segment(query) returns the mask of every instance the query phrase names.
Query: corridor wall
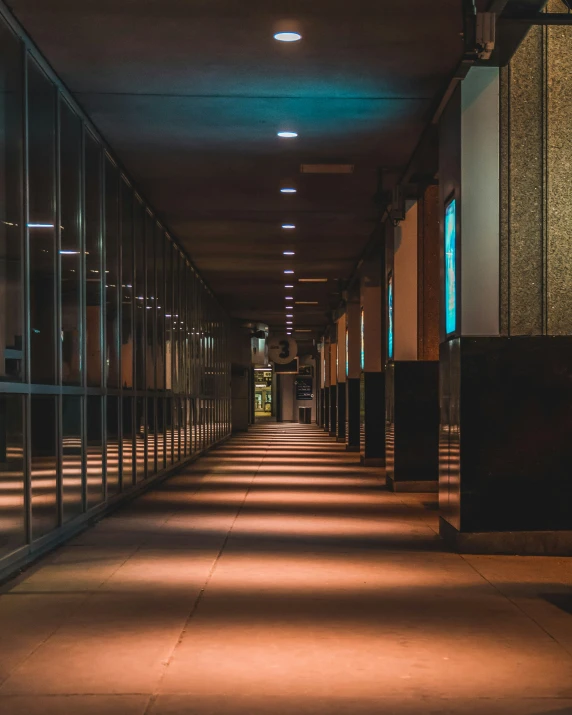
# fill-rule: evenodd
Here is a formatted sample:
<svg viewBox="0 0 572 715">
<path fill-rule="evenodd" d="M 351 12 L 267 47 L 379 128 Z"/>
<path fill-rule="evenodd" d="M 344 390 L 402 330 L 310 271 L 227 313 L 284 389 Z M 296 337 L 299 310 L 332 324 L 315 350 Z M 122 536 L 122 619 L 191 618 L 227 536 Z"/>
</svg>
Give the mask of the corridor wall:
<svg viewBox="0 0 572 715">
<path fill-rule="evenodd" d="M 0 11 L 0 572 L 8 570 L 73 532 L 109 506 L 200 453 L 230 433 L 230 378 L 227 317 L 181 248 L 157 218 L 96 130 L 12 17 Z"/>
</svg>

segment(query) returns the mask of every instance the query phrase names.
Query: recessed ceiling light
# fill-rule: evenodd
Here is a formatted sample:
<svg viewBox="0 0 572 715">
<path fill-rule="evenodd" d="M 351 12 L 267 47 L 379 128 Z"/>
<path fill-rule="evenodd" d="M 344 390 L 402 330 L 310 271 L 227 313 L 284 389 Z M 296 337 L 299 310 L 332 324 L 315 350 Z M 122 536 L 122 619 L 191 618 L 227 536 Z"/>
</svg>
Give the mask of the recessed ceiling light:
<svg viewBox="0 0 572 715">
<path fill-rule="evenodd" d="M 285 306 L 285 309 L 288 310 L 292 310 L 295 308 L 292 306 Z"/>
<path fill-rule="evenodd" d="M 290 300 L 294 300 L 295 299 L 291 296 L 287 296 L 286 295 L 285 300 L 290 301 Z"/>
<path fill-rule="evenodd" d="M 281 31 L 283 32 L 278 32 L 274 34 L 274 39 L 281 42 L 296 42 L 301 40 L 302 36 L 298 32 L 288 31 Z"/>
<path fill-rule="evenodd" d="M 284 250 L 283 255 L 287 256 L 291 256 L 295 255 L 295 252 L 293 251 L 285 251 Z"/>
<path fill-rule="evenodd" d="M 293 323 L 293 321 L 289 320 L 290 321 L 286 321 L 287 326 L 288 325 L 292 325 Z"/>
<path fill-rule="evenodd" d="M 285 285 L 284 287 L 287 289 L 291 289 L 295 287 L 292 285 Z"/>
<path fill-rule="evenodd" d="M 293 194 L 297 193 L 297 189 L 293 187 L 285 187 L 280 189 L 280 192 L 286 194 Z"/>
<path fill-rule="evenodd" d="M 283 224 L 282 227 L 282 229 L 287 230 L 293 230 L 297 227 L 295 225 L 291 224 Z"/>
<path fill-rule="evenodd" d="M 286 317 L 288 318 L 292 318 L 295 316 L 292 314 L 287 314 Z"/>
<path fill-rule="evenodd" d="M 298 133 L 293 131 L 279 131 L 278 133 L 277 131 L 277 136 L 283 138 L 296 138 L 298 137 Z"/>
<path fill-rule="evenodd" d="M 299 282 L 323 283 L 325 283 L 329 280 L 326 278 L 298 278 Z"/>
<path fill-rule="evenodd" d="M 292 270 L 284 270 L 284 273 L 287 274 L 294 274 L 294 271 Z"/>
</svg>

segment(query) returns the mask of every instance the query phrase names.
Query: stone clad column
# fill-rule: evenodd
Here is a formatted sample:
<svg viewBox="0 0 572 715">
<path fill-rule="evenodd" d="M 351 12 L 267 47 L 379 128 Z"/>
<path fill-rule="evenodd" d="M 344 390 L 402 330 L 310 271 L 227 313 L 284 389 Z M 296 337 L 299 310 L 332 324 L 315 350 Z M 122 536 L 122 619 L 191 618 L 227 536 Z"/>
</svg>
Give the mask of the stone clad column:
<svg viewBox="0 0 572 715">
<path fill-rule="evenodd" d="M 346 383 L 347 391 L 347 420 L 346 451 L 360 451 L 360 387 L 361 377 L 360 354 L 361 340 L 360 323 L 360 302 L 354 298 L 348 301 L 346 312 L 347 346 L 347 379 Z"/>
<path fill-rule="evenodd" d="M 336 436 L 337 432 L 338 410 L 337 412 L 338 390 L 337 374 L 338 352 L 338 347 L 337 342 L 330 342 L 330 398 L 329 402 L 330 408 L 330 413 L 329 432 L 330 436 Z"/>
<path fill-rule="evenodd" d="M 570 189 L 572 158 L 572 26 L 533 27 L 507 68 L 473 68 L 452 97 L 440 122 L 440 211 L 443 221 L 453 198 L 456 202 L 456 233 L 457 320 L 453 331 L 447 330 L 446 315 L 442 313 L 440 356 L 441 383 L 440 482 L 441 532 L 459 551 L 572 554 L 572 490 L 569 473 L 572 460 L 572 247 L 572 193 Z M 548 11 L 561 12 L 560 2 L 549 2 Z M 444 251 L 445 232 L 440 241 Z"/>
<path fill-rule="evenodd" d="M 347 363 L 346 342 L 346 324 L 347 326 L 346 313 L 337 322 L 337 336 L 338 340 L 337 345 L 337 409 L 336 436 L 338 442 L 346 442 L 347 409 L 347 382 L 346 367 Z"/>
<path fill-rule="evenodd" d="M 360 295 L 360 332 L 362 336 L 362 343 L 360 351 L 361 371 L 361 411 L 363 415 L 363 424 L 360 449 L 362 463 L 367 466 L 385 466 L 385 376 L 384 372 L 385 336 L 385 311 L 383 307 L 384 295 L 381 284 L 382 267 L 384 256 L 380 245 L 378 252 L 362 268 Z"/>
<path fill-rule="evenodd" d="M 418 199 L 407 200 L 405 219 L 398 226 L 386 225 L 386 303 L 388 307 L 387 323 L 388 327 L 386 378 L 386 474 L 388 487 L 396 491 L 438 491 L 438 469 L 439 400 L 438 396 L 439 268 L 438 187 L 418 188 Z"/>
</svg>

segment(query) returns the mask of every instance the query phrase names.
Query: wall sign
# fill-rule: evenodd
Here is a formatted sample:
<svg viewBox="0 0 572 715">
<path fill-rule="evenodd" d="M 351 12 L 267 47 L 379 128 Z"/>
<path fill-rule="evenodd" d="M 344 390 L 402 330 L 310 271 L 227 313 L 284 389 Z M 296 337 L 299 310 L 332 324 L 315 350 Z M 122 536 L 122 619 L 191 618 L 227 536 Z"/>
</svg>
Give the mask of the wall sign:
<svg viewBox="0 0 572 715">
<path fill-rule="evenodd" d="M 312 400 L 314 396 L 313 393 L 313 378 L 309 377 L 298 377 L 295 382 L 296 392 L 296 401 L 305 401 Z"/>
<path fill-rule="evenodd" d="M 292 362 L 298 355 L 296 341 L 292 338 L 286 335 L 269 338 L 268 341 L 268 356 L 270 361 L 279 364 L 287 364 Z"/>
</svg>

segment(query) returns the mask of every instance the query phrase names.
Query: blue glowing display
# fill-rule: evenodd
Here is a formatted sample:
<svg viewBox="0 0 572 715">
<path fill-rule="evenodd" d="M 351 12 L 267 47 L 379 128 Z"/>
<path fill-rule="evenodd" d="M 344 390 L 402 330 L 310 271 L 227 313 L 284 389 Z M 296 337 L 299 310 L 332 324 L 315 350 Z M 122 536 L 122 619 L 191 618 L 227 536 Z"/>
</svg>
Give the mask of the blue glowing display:
<svg viewBox="0 0 572 715">
<path fill-rule="evenodd" d="M 390 273 L 388 283 L 388 357 L 391 361 L 394 357 L 394 308 L 393 285 L 393 278 Z"/>
<path fill-rule="evenodd" d="M 445 216 L 445 237 L 444 235 L 445 249 L 445 331 L 447 335 L 454 333 L 457 327 L 456 264 L 456 202 L 453 198 L 446 207 Z"/>
<path fill-rule="evenodd" d="M 365 309 L 361 308 L 360 324 L 361 342 L 360 361 L 360 365 L 362 372 L 365 368 L 365 337 L 364 314 L 364 310 Z"/>
</svg>

